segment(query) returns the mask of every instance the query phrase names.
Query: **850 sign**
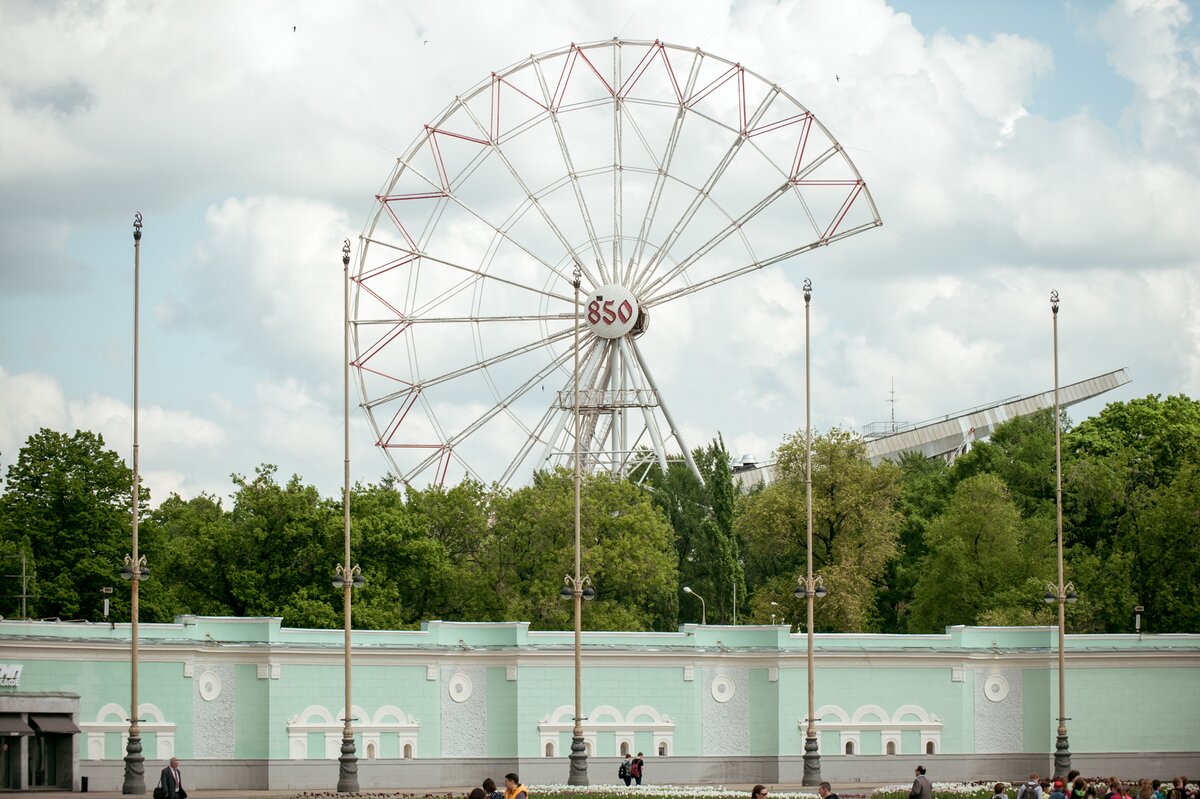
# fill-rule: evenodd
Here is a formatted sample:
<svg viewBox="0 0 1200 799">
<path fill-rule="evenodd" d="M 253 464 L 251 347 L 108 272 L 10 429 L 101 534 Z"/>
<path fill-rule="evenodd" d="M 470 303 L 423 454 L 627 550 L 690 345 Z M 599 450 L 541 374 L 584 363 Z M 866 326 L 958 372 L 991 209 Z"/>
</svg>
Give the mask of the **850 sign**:
<svg viewBox="0 0 1200 799">
<path fill-rule="evenodd" d="M 638 305 L 636 299 L 629 290 L 619 285 L 611 284 L 597 288 L 590 294 L 586 307 L 586 321 L 589 328 L 595 335 L 608 339 L 614 339 L 626 335 L 633 328 L 638 316 Z"/>
</svg>

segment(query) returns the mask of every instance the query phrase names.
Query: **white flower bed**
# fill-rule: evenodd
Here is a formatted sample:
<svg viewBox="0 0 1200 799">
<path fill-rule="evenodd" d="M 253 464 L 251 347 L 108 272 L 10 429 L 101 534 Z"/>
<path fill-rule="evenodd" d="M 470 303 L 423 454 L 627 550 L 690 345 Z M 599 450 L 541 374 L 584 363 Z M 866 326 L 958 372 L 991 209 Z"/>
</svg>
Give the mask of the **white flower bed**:
<svg viewBox="0 0 1200 799">
<path fill-rule="evenodd" d="M 554 784 L 555 785 L 529 785 L 530 794 L 535 797 L 541 794 L 578 794 L 619 797 L 631 797 L 649 794 L 681 799 L 748 799 L 748 791 L 739 789 L 730 789 L 723 786 L 680 786 L 656 784 L 634 785 L 612 784 L 581 786 Z M 818 799 L 818 794 L 807 792 L 779 792 L 771 789 L 770 796 L 780 799 Z"/>
<path fill-rule="evenodd" d="M 994 782 L 982 783 L 932 782 L 932 792 L 937 795 L 974 795 L 986 790 L 989 794 Z M 912 789 L 912 782 L 882 786 L 872 790 L 872 795 L 902 792 L 906 794 Z"/>
</svg>

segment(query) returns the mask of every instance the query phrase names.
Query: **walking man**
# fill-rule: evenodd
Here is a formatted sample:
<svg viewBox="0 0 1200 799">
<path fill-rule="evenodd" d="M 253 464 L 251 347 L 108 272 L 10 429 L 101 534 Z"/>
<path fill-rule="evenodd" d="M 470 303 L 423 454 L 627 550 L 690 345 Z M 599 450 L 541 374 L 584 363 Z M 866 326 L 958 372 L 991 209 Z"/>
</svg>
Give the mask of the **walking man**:
<svg viewBox="0 0 1200 799">
<path fill-rule="evenodd" d="M 163 793 L 163 799 L 186 799 L 187 794 L 183 787 L 179 769 L 179 760 L 173 756 L 169 761 L 169 765 L 162 770 L 160 778 L 160 787 Z"/>
</svg>

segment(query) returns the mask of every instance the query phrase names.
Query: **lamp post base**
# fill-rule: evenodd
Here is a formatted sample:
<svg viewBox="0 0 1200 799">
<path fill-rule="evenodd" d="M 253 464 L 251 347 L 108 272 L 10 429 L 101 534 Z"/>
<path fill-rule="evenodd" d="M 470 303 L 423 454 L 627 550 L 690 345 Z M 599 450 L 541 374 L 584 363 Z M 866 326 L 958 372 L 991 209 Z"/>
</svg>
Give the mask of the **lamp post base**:
<svg viewBox="0 0 1200 799">
<path fill-rule="evenodd" d="M 1064 778 L 1071 769 L 1071 753 L 1069 749 L 1068 735 L 1064 732 L 1058 735 L 1056 739 L 1056 750 L 1054 760 L 1055 765 L 1054 772 L 1054 778 Z"/>
<path fill-rule="evenodd" d="M 129 736 L 126 747 L 127 753 L 124 758 L 125 766 L 122 788 L 122 794 L 142 795 L 146 793 L 144 773 L 144 758 L 142 754 L 142 745 L 140 736 Z"/>
<path fill-rule="evenodd" d="M 821 784 L 821 771 L 818 741 L 815 736 L 806 736 L 805 740 L 803 760 L 804 764 L 802 786 L 815 786 Z"/>
<path fill-rule="evenodd" d="M 569 757 L 570 765 L 568 785 L 589 785 L 586 746 L 582 737 L 572 737 L 571 750 Z"/>
<path fill-rule="evenodd" d="M 357 793 L 359 789 L 357 766 L 356 748 L 354 738 L 342 738 L 341 753 L 339 760 L 339 776 L 336 790 L 340 793 Z"/>
</svg>

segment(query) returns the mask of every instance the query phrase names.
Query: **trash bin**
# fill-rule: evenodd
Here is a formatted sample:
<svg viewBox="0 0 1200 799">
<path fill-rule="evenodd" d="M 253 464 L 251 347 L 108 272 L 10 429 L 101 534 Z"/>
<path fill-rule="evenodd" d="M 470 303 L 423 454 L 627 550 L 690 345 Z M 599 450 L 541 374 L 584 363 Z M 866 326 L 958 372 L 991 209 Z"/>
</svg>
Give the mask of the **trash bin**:
<svg viewBox="0 0 1200 799">
<path fill-rule="evenodd" d="M 89 778 L 86 776 L 81 776 L 81 792 L 85 793 L 88 792 L 89 782 Z"/>
</svg>

